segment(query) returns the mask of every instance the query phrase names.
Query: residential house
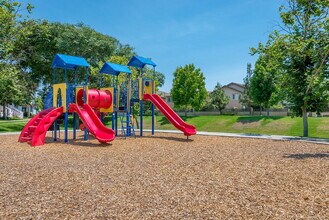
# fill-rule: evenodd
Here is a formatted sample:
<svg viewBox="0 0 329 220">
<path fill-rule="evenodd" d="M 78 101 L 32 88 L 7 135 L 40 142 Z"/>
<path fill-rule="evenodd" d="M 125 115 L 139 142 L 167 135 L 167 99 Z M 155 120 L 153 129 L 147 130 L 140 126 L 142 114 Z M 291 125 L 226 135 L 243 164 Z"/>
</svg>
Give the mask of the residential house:
<svg viewBox="0 0 329 220">
<path fill-rule="evenodd" d="M 171 94 L 163 91 L 158 91 L 157 94 L 169 105 L 172 109 L 174 106 L 174 105 Z"/>
<path fill-rule="evenodd" d="M 37 109 L 33 106 L 32 105 L 18 106 L 12 105 L 8 105 L 5 107 L 6 115 L 9 118 L 18 118 L 23 119 L 23 117 L 30 117 L 38 113 Z M 0 105 L 0 118 L 4 117 L 3 116 L 3 106 Z"/>
<path fill-rule="evenodd" d="M 18 118 L 23 119 L 24 114 L 22 110 L 17 108 L 13 105 L 8 105 L 5 107 L 5 111 L 6 117 L 10 118 L 14 118 L 14 117 Z M 3 115 L 3 106 L 0 106 L 0 116 L 2 119 Z"/>
<path fill-rule="evenodd" d="M 240 103 L 240 97 L 241 97 L 243 93 L 245 88 L 243 84 L 241 84 L 232 82 L 228 84 L 223 86 L 222 88 L 224 92 L 229 98 L 229 102 L 226 106 L 226 109 L 242 109 L 243 107 L 242 103 Z"/>
</svg>

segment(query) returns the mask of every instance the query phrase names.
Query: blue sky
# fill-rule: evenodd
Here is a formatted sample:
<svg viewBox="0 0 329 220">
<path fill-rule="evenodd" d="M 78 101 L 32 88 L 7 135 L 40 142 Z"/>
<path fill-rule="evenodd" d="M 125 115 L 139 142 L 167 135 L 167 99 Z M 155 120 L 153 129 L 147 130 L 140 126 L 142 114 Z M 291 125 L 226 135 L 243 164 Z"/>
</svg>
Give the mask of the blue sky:
<svg viewBox="0 0 329 220">
<path fill-rule="evenodd" d="M 202 70 L 206 78 L 206 90 L 212 90 L 217 82 L 223 85 L 233 82 L 242 83 L 246 73 L 246 66 L 248 62 L 254 63 L 256 57 L 249 56 L 249 48 L 257 46 L 258 42 L 265 42 L 268 36 L 276 27 L 280 20 L 278 13 L 278 8 L 285 1 L 281 0 L 179 0 L 172 1 L 164 0 L 65 0 L 25 0 L 21 2 L 30 2 L 35 7 L 31 16 L 32 18 L 69 23 L 75 23 L 82 22 L 100 32 L 114 37 L 124 44 L 130 44 L 140 56 L 149 57 L 158 65 L 157 70 L 165 74 L 167 80 L 161 90 L 169 92 L 171 88 L 173 77 L 173 73 L 177 67 L 192 63 Z"/>
</svg>

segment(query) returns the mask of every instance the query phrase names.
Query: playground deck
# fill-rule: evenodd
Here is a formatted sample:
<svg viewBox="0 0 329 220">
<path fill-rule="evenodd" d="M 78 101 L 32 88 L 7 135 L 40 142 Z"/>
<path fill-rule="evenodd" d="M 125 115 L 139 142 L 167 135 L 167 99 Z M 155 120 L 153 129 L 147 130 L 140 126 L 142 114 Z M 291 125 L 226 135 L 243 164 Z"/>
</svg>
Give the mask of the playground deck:
<svg viewBox="0 0 329 220">
<path fill-rule="evenodd" d="M 44 146 L 34 148 L 22 143 L 17 143 L 18 135 L 1 136 L 0 157 L 0 219 L 12 219 L 17 218 L 30 219 L 128 219 L 217 219 L 221 218 L 242 219 L 263 219 L 267 218 L 292 219 L 300 218 L 329 219 L 329 173 L 329 146 L 325 145 L 292 141 L 279 141 L 242 138 L 217 137 L 196 135 L 187 142 L 183 135 L 158 133 L 153 138 L 146 132 L 147 136 L 142 138 L 117 138 L 110 144 L 101 144 L 96 140 L 92 139 L 85 142 L 81 140 L 75 141 L 70 140 L 68 144 L 60 143 L 49 143 L 49 137 Z"/>
</svg>

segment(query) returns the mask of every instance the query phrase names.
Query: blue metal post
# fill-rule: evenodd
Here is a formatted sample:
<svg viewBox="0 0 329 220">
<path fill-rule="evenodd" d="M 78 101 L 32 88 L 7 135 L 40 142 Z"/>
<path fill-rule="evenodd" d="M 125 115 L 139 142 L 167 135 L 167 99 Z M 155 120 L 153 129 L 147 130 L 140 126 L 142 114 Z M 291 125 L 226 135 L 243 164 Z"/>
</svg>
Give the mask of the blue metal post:
<svg viewBox="0 0 329 220">
<path fill-rule="evenodd" d="M 140 100 L 140 136 L 143 136 L 143 102 L 144 101 Z"/>
<path fill-rule="evenodd" d="M 130 119 L 130 115 L 127 110 L 126 119 L 127 133 L 126 134 L 127 136 L 131 136 L 131 132 Z"/>
<path fill-rule="evenodd" d="M 140 105 L 140 136 L 143 136 L 143 99 L 142 101 L 143 97 L 142 97 L 141 96 Z M 142 76 L 142 68 L 144 67 L 140 68 L 140 76 L 142 80 L 142 86 L 140 87 L 143 87 L 138 89 L 141 89 L 142 95 L 143 96 L 144 92 L 144 82 Z"/>
<path fill-rule="evenodd" d="M 99 88 L 101 88 L 103 84 L 102 81 L 103 81 L 103 77 L 101 73 L 99 73 Z M 101 112 L 100 111 L 100 115 L 99 118 L 100 116 L 100 121 L 103 123 L 104 120 L 103 119 L 104 114 Z"/>
<path fill-rule="evenodd" d="M 115 128 L 115 114 L 113 111 L 112 116 L 112 130 L 116 129 Z"/>
<path fill-rule="evenodd" d="M 65 131 L 64 136 L 64 142 L 67 143 L 68 141 L 68 110 L 67 112 L 68 104 L 67 106 L 68 97 L 69 93 L 68 95 L 69 88 L 67 87 L 66 86 L 66 90 L 65 92 L 66 96 L 66 100 L 63 100 L 62 98 L 62 105 L 64 104 L 66 107 L 65 117 L 64 124 Z M 64 72 L 64 80 L 67 85 L 67 70 L 65 67 Z"/>
<path fill-rule="evenodd" d="M 115 133 L 117 137 L 118 133 L 118 123 L 117 116 L 118 118 L 117 112 L 116 110 L 115 115 Z"/>
<path fill-rule="evenodd" d="M 77 117 L 76 113 L 73 113 L 73 138 L 75 141 L 76 137 L 76 131 Z"/>
<path fill-rule="evenodd" d="M 53 127 L 54 135 L 54 141 L 57 141 L 57 122 L 55 119 Z M 57 83 L 56 82 L 56 70 L 54 67 L 53 72 L 53 84 Z M 54 96 L 54 91 L 53 93 L 53 98 Z"/>
<path fill-rule="evenodd" d="M 117 88 L 115 87 L 114 76 L 112 78 L 112 86 L 114 87 L 113 102 L 113 110 L 114 110 L 112 114 L 112 130 L 115 130 L 115 119 L 116 115 L 115 114 L 117 106 L 116 101 L 117 103 L 116 96 L 117 92 Z M 117 133 L 116 134 L 117 136 Z"/>
<path fill-rule="evenodd" d="M 86 67 L 86 75 L 84 93 L 84 102 L 86 103 L 87 100 L 86 87 L 88 85 L 88 81 L 89 77 L 88 67 Z M 84 130 L 84 140 L 88 140 L 88 132 L 86 127 Z"/>
<path fill-rule="evenodd" d="M 154 104 L 150 105 L 152 106 L 152 135 L 154 135 L 155 127 L 155 120 L 154 113 L 155 111 Z"/>
<path fill-rule="evenodd" d="M 75 113 L 73 113 L 73 137 L 74 141 L 76 138 L 76 134 L 77 120 L 77 114 Z M 76 75 L 76 68 L 74 71 L 74 87 L 73 91 L 77 92 L 76 91 L 77 80 Z M 76 98 L 75 96 L 74 94 L 74 98 Z"/>
<path fill-rule="evenodd" d="M 65 123 L 64 121 L 65 129 L 65 139 L 64 140 L 66 144 L 68 141 L 68 112 L 65 112 Z"/>
<path fill-rule="evenodd" d="M 154 135 L 155 131 L 155 108 L 153 103 L 151 104 L 152 114 L 152 135 Z M 155 92 L 153 89 L 154 87 L 155 89 L 155 85 L 154 86 L 153 84 L 155 84 L 155 79 L 154 80 L 153 78 L 152 90 L 153 95 Z M 153 76 L 155 76 L 155 67 L 153 67 Z"/>
<path fill-rule="evenodd" d="M 57 122 L 55 119 L 53 127 L 54 126 L 53 128 L 54 136 L 54 141 L 57 141 Z"/>
</svg>

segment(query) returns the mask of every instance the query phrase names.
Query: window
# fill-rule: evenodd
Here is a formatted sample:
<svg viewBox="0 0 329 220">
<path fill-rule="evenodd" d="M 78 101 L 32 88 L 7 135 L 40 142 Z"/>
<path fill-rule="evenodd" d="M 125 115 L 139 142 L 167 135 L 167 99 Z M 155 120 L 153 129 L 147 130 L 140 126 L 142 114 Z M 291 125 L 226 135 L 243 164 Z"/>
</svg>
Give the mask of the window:
<svg viewBox="0 0 329 220">
<path fill-rule="evenodd" d="M 233 100 L 238 100 L 239 98 L 239 94 L 233 94 L 232 97 Z"/>
</svg>

